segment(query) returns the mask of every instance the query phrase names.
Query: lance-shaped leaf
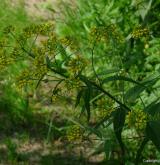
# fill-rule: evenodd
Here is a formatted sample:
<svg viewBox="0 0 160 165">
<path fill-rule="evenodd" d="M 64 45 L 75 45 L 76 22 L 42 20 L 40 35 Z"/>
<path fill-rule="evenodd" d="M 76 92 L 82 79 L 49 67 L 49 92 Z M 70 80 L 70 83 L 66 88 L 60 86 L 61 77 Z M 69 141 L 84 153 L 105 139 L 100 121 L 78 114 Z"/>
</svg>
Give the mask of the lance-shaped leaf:
<svg viewBox="0 0 160 165">
<path fill-rule="evenodd" d="M 109 156 L 113 146 L 111 145 L 113 145 L 111 140 L 105 140 L 104 147 L 104 151 L 106 156 L 106 160 L 110 159 L 109 158 Z"/>
<path fill-rule="evenodd" d="M 136 84 L 140 86 L 144 86 L 142 84 L 128 77 L 115 75 L 116 76 L 111 76 L 104 79 L 103 79 L 102 83 L 107 83 L 111 81 L 115 81 L 120 80 L 130 82 Z"/>
<path fill-rule="evenodd" d="M 155 100 L 157 101 L 154 101 L 145 108 L 144 111 L 153 116 L 156 114 L 159 114 L 160 112 L 160 102 L 156 102 L 159 100 Z"/>
<path fill-rule="evenodd" d="M 135 163 L 135 165 L 138 165 L 140 161 L 141 157 L 143 151 L 145 146 L 149 140 L 146 138 L 144 138 L 139 148 L 138 149 L 136 156 Z"/>
<path fill-rule="evenodd" d="M 88 120 L 89 122 L 90 116 L 90 101 L 92 98 L 92 93 L 93 89 L 92 85 L 89 80 L 85 77 L 81 75 L 79 75 L 80 79 L 86 84 L 86 88 L 83 95 L 85 109 L 86 109 L 88 117 L 87 116 Z"/>
<path fill-rule="evenodd" d="M 120 69 L 106 69 L 108 70 L 103 70 L 99 72 L 98 73 L 99 76 L 104 76 L 104 75 L 116 73 L 120 71 Z M 101 69 L 101 68 L 100 67 L 100 69 Z M 102 67 L 102 69 L 103 69 L 103 68 Z"/>
<path fill-rule="evenodd" d="M 159 115 L 158 115 L 160 112 L 160 102 L 157 101 L 160 99 L 158 99 L 154 101 L 145 108 L 144 111 L 146 112 L 153 117 L 153 119 L 154 120 L 150 120 L 150 117 L 146 127 L 146 135 L 148 139 L 150 139 L 160 152 L 160 117 L 158 120 Z M 155 117 L 156 117 L 155 120 L 154 117 Z"/>
<path fill-rule="evenodd" d="M 155 78 L 154 78 L 150 80 L 142 82 L 141 85 L 136 85 L 128 90 L 125 95 L 124 98 L 124 100 L 131 102 L 134 102 L 140 95 L 144 90 L 154 85 L 159 78 L 159 77 Z"/>
<path fill-rule="evenodd" d="M 147 123 L 146 132 L 147 138 L 151 140 L 156 147 L 159 152 L 160 152 L 160 121 L 151 121 Z"/>
<path fill-rule="evenodd" d="M 77 107 L 79 104 L 83 94 L 84 90 L 85 89 L 82 89 L 79 91 L 78 92 L 76 99 L 75 107 Z"/>
<path fill-rule="evenodd" d="M 114 114 L 113 123 L 114 131 L 117 139 L 121 148 L 122 154 L 122 156 L 124 156 L 125 152 L 125 148 L 124 143 L 123 143 L 121 134 L 124 126 L 125 121 L 126 111 L 124 108 L 120 107 L 118 107 Z M 123 158 L 125 157 L 121 157 Z"/>
<path fill-rule="evenodd" d="M 91 93 L 91 89 L 89 88 L 88 87 L 85 91 L 84 95 L 83 99 L 84 97 L 84 105 L 87 112 L 87 118 L 89 122 L 90 116 L 90 101 Z"/>
</svg>

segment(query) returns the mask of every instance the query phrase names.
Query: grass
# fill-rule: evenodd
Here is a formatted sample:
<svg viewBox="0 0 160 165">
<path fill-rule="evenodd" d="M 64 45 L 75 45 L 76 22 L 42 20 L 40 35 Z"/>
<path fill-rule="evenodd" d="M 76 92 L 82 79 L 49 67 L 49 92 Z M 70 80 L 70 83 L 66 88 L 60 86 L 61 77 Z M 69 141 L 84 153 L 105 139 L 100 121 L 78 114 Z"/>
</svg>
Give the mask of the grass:
<svg viewBox="0 0 160 165">
<path fill-rule="evenodd" d="M 0 25 L 1 23 L 0 31 L 5 27 L 9 25 L 13 25 L 16 26 L 17 29 L 20 29 L 25 26 L 25 24 L 29 23 L 30 21 L 30 19 L 28 17 L 23 4 L 19 4 L 15 6 L 8 5 L 10 4 L 8 0 L 3 0 L 2 2 L 1 0 L 0 11 Z M 1 35 L 1 31 L 0 33 Z"/>
<path fill-rule="evenodd" d="M 11 116 L 12 121 L 14 121 L 14 120 L 15 115 L 18 119 L 21 115 L 21 111 L 23 113 L 26 108 L 25 107 L 25 100 L 20 96 L 18 94 L 15 89 L 13 80 L 12 82 L 11 79 L 11 77 L 16 77 L 17 74 L 21 67 L 22 69 L 23 65 L 21 62 L 21 64 L 12 66 L 7 70 L 2 71 L 0 77 L 0 82 L 1 86 L 0 91 L 3 95 L 0 95 L 0 112 L 2 116 L 2 113 L 8 114 L 7 117 Z M 12 3 L 7 0 L 2 0 L 0 6 L 0 31 L 0 40 L 3 39 L 2 33 L 3 29 L 4 28 L 10 25 L 12 25 L 14 26 L 19 30 L 25 26 L 27 24 L 31 22 L 31 21 L 27 15 L 27 14 L 24 8 L 24 5 L 19 3 L 20 4 L 18 4 L 14 6 L 10 4 Z M 13 41 L 9 41 L 9 43 L 11 42 Z M 5 83 L 4 81 L 5 79 Z"/>
</svg>

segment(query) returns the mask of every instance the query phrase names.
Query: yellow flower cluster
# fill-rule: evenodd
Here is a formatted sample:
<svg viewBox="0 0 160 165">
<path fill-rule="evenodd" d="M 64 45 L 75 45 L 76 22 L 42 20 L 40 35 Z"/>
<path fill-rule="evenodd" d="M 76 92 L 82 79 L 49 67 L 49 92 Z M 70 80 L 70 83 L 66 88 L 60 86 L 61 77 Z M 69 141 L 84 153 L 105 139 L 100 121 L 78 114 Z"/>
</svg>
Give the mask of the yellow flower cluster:
<svg viewBox="0 0 160 165">
<path fill-rule="evenodd" d="M 33 80 L 35 78 L 36 79 L 40 79 L 45 75 L 47 74 L 48 70 L 47 66 L 45 64 L 44 66 L 40 66 L 36 68 L 35 69 L 33 72 Z"/>
<path fill-rule="evenodd" d="M 75 58 L 73 58 L 69 61 L 67 66 L 70 74 L 72 75 L 76 75 L 86 67 L 87 63 L 87 61 L 83 58 L 81 57 L 83 56 L 77 55 L 76 54 Z"/>
<path fill-rule="evenodd" d="M 48 55 L 50 56 L 54 56 L 56 48 L 57 48 L 57 44 L 58 40 L 57 42 L 57 37 L 55 33 L 51 32 L 53 33 L 50 33 L 49 38 L 46 40 L 41 41 L 41 43 L 44 48 L 47 53 L 48 51 Z"/>
<path fill-rule="evenodd" d="M 38 55 L 34 58 L 33 65 L 34 69 L 33 70 L 33 76 L 34 78 L 38 78 L 39 79 L 40 78 L 48 72 L 48 70 L 47 66 L 45 62 L 44 56 L 41 54 L 39 55 Z"/>
<path fill-rule="evenodd" d="M 109 117 L 114 110 L 113 106 L 113 102 L 111 100 L 107 100 L 103 97 L 97 101 L 98 111 L 97 115 L 99 119 L 103 119 L 103 118 L 108 116 Z"/>
<path fill-rule="evenodd" d="M 18 44 L 21 45 L 25 45 L 26 41 L 27 41 L 27 37 L 25 35 L 21 34 L 20 33 L 17 37 L 16 42 L 17 46 Z"/>
<path fill-rule="evenodd" d="M 44 48 L 43 47 L 39 47 L 37 46 L 32 49 L 34 55 L 37 57 L 42 56 L 40 57 L 45 57 L 45 53 L 46 53 Z"/>
<path fill-rule="evenodd" d="M 110 33 L 110 38 L 112 38 L 117 41 L 121 43 L 124 41 L 124 37 L 122 35 L 119 31 L 116 25 L 114 24 L 109 25 L 111 26 L 106 27 L 106 31 L 108 28 L 109 35 Z"/>
<path fill-rule="evenodd" d="M 5 41 L 1 39 L 0 43 L 0 47 L 4 48 L 0 50 L 0 68 L 4 68 L 7 65 L 16 60 L 23 59 L 23 55 L 28 52 L 29 53 L 27 54 L 32 53 L 34 58 L 33 57 L 32 63 L 27 63 L 31 66 L 27 73 L 25 72 L 21 74 L 21 75 L 17 77 L 18 85 L 21 88 L 27 84 L 29 83 L 30 84 L 37 80 L 41 79 L 45 74 L 47 74 L 48 70 L 46 62 L 46 55 L 49 56 L 49 55 L 54 53 L 56 51 L 48 52 L 57 48 L 56 45 L 57 40 L 56 35 L 54 32 L 54 27 L 55 27 L 53 23 L 44 23 L 42 24 L 34 24 L 22 29 L 22 33 L 18 34 L 16 34 L 16 39 L 15 37 L 16 42 L 11 49 L 11 47 L 8 48 L 6 42 L 7 44 L 6 39 L 8 37 L 5 37 Z M 44 38 L 45 42 L 45 43 L 41 44 L 37 44 L 35 41 L 35 36 L 37 36 L 38 35 L 45 35 L 45 36 L 40 38 Z M 5 34 L 7 34 L 11 33 L 15 29 L 11 26 L 8 26 L 3 30 Z M 33 40 L 31 43 L 31 48 L 26 48 L 28 43 L 27 39 L 33 36 L 34 36 Z"/>
<path fill-rule="evenodd" d="M 106 102 L 106 99 L 102 97 L 103 98 L 98 99 L 97 101 L 97 105 L 101 107 L 104 106 L 105 106 Z"/>
<path fill-rule="evenodd" d="M 18 89 L 21 89 L 27 85 L 33 85 L 33 82 L 30 78 L 30 74 L 29 70 L 24 70 L 16 79 L 17 81 Z"/>
<path fill-rule="evenodd" d="M 129 127 L 133 127 L 137 129 L 138 130 L 144 130 L 146 126 L 147 120 L 147 115 L 144 111 L 137 109 L 136 110 L 130 111 L 126 117 L 126 123 L 127 123 Z"/>
<path fill-rule="evenodd" d="M 105 40 L 103 41 L 108 42 L 112 40 L 113 39 L 119 42 L 122 42 L 124 40 L 122 36 L 118 30 L 116 26 L 117 25 L 112 24 L 108 26 L 99 27 L 95 27 L 91 28 L 90 33 L 90 39 L 92 43 L 94 41 L 98 42 L 102 40 Z"/>
<path fill-rule="evenodd" d="M 69 47 L 71 51 L 76 51 L 78 48 L 78 42 L 74 39 L 68 36 L 68 37 L 61 38 L 60 41 L 65 47 Z"/>
<path fill-rule="evenodd" d="M 109 107 L 111 107 L 113 104 L 113 100 L 109 99 L 105 100 L 107 99 L 105 97 L 101 97 L 103 98 L 98 99 L 96 103 L 97 103 L 97 106 L 101 107 L 105 107 L 107 105 Z"/>
<path fill-rule="evenodd" d="M 79 88 L 82 84 L 81 80 L 78 78 L 73 77 L 69 77 L 69 78 L 65 80 L 65 86 L 67 90 L 68 91 L 72 91 L 72 89 L 77 88 Z"/>
<path fill-rule="evenodd" d="M 90 34 L 90 40 L 93 41 L 97 41 L 97 42 L 101 40 L 102 35 L 101 30 L 97 27 L 93 27 L 92 29 L 91 27 Z"/>
<path fill-rule="evenodd" d="M 57 95 L 53 95 L 51 98 L 51 101 L 52 103 L 57 101 Z"/>
<path fill-rule="evenodd" d="M 8 26 L 3 29 L 3 34 L 7 34 L 6 35 L 14 31 L 16 29 L 11 25 Z"/>
<path fill-rule="evenodd" d="M 104 117 L 109 117 L 114 110 L 113 108 L 109 109 L 99 109 L 98 114 L 98 118 L 101 119 L 106 118 Z"/>
<path fill-rule="evenodd" d="M 7 46 L 7 39 L 6 38 L 2 38 L 0 41 L 0 49 L 1 47 L 0 52 L 0 69 L 3 69 L 14 61 L 13 60 L 9 55 L 8 53 L 9 51 L 9 50 Z"/>
<path fill-rule="evenodd" d="M 13 49 L 10 54 L 11 58 L 16 59 L 17 59 L 17 58 L 22 56 L 22 52 L 20 50 L 18 46 L 14 46 L 16 47 L 13 47 Z"/>
<path fill-rule="evenodd" d="M 0 69 L 4 69 L 7 65 L 11 64 L 13 60 L 9 57 L 7 57 L 3 49 L 1 50 L 0 51 Z"/>
<path fill-rule="evenodd" d="M 68 141 L 71 142 L 77 141 L 81 141 L 83 137 L 83 131 L 81 127 L 77 125 L 73 125 L 71 126 L 67 129 L 66 136 Z"/>
<path fill-rule="evenodd" d="M 49 23 L 39 24 L 38 25 L 34 24 L 24 28 L 23 31 L 23 35 L 28 38 L 35 34 L 39 34 L 46 35 L 47 34 L 54 29 L 54 24 L 50 22 Z"/>
<path fill-rule="evenodd" d="M 31 63 L 32 67 L 26 71 L 26 70 L 23 72 L 22 73 L 17 79 L 18 83 L 18 87 L 21 88 L 27 85 L 33 85 L 33 82 L 36 81 L 37 81 L 43 77 L 41 76 L 44 76 L 48 71 L 48 70 L 45 59 L 45 50 L 39 47 L 35 47 L 33 50 L 33 52 L 35 56 L 34 61 L 33 59 L 33 63 Z M 13 52 L 12 51 L 13 56 L 14 54 L 17 55 L 16 53 L 18 53 L 18 49 L 15 48 Z"/>
<path fill-rule="evenodd" d="M 52 104 L 53 103 L 57 101 L 60 95 L 62 95 L 62 88 L 60 87 L 56 87 L 53 91 L 51 99 Z"/>
<path fill-rule="evenodd" d="M 135 28 L 131 34 L 132 36 L 132 38 L 137 39 L 144 37 L 147 37 L 149 34 L 149 29 L 147 28 L 143 28 L 140 26 L 136 28 Z"/>
<path fill-rule="evenodd" d="M 7 41 L 6 38 L 2 38 L 0 41 L 0 48 L 2 48 L 6 46 L 7 45 Z"/>
</svg>

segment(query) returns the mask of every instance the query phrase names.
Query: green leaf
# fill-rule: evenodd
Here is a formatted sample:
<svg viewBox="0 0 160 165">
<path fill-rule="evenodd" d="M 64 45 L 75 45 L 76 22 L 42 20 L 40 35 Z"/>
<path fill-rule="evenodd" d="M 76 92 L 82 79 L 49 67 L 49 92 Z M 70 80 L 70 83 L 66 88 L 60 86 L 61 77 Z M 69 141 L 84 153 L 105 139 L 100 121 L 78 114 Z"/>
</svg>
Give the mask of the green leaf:
<svg viewBox="0 0 160 165">
<path fill-rule="evenodd" d="M 46 56 L 46 63 L 49 68 L 51 66 L 51 62 L 48 56 Z"/>
<path fill-rule="evenodd" d="M 102 82 L 102 83 L 106 83 L 111 81 L 115 81 L 119 80 L 131 82 L 140 86 L 144 86 L 140 84 L 142 83 L 140 83 L 130 78 L 122 76 L 114 75 L 116 76 L 112 76 L 105 78 Z"/>
<path fill-rule="evenodd" d="M 44 73 L 38 81 L 35 89 L 37 89 L 45 75 Z"/>
<path fill-rule="evenodd" d="M 104 70 L 100 72 L 98 72 L 99 77 L 100 75 L 104 75 L 118 72 L 121 70 L 119 69 L 111 69 L 109 70 Z"/>
<path fill-rule="evenodd" d="M 82 97 L 84 90 L 85 89 L 83 89 L 79 91 L 76 98 L 75 108 L 79 105 L 81 97 Z"/>
<path fill-rule="evenodd" d="M 146 132 L 147 137 L 152 141 L 159 151 L 160 151 L 160 131 L 159 133 L 160 127 L 160 120 L 158 114 L 159 116 L 160 110 L 160 102 L 156 102 L 160 99 L 157 99 L 157 100 L 148 105 L 144 110 L 146 112 L 152 116 L 153 116 L 153 119 L 151 119 L 149 118 L 150 121 L 147 123 Z M 154 117 L 155 115 L 155 119 Z"/>
<path fill-rule="evenodd" d="M 58 59 L 56 59 L 54 63 L 52 63 L 53 66 L 57 68 L 61 68 L 62 64 L 62 61 Z"/>
<path fill-rule="evenodd" d="M 57 71 L 62 74 L 67 73 L 67 70 L 62 68 L 57 68 Z"/>
<path fill-rule="evenodd" d="M 89 122 L 90 116 L 90 102 L 92 94 L 93 88 L 92 90 L 92 85 L 89 80 L 85 77 L 81 75 L 79 75 L 79 77 L 81 80 L 82 81 L 85 83 L 87 88 L 85 90 L 83 97 L 84 101 L 84 105 L 87 111 L 87 115 L 89 115 L 87 117 Z"/>
<path fill-rule="evenodd" d="M 97 129 L 90 127 L 85 127 L 87 131 L 88 130 L 90 133 L 89 134 L 93 133 L 94 134 L 98 136 L 96 137 L 102 138 L 102 134 L 100 130 L 98 129 Z"/>
<path fill-rule="evenodd" d="M 56 13 L 56 10 L 49 6 L 47 6 L 47 9 L 52 12 L 55 13 Z"/>
<path fill-rule="evenodd" d="M 80 119 L 82 115 L 83 115 L 85 111 L 85 105 L 82 105 L 81 112 L 79 116 Z"/>
<path fill-rule="evenodd" d="M 160 121 L 151 121 L 147 123 L 146 132 L 147 137 L 150 139 L 157 148 L 157 149 L 160 153 Z"/>
<path fill-rule="evenodd" d="M 153 116 L 156 114 L 160 113 L 160 102 L 158 102 L 156 101 L 158 100 L 154 101 L 145 108 L 144 111 Z"/>
<path fill-rule="evenodd" d="M 144 138 L 137 152 L 135 161 L 135 165 L 138 165 L 139 164 L 142 152 L 145 146 L 149 140 L 146 138 Z"/>
<path fill-rule="evenodd" d="M 106 156 L 106 160 L 110 159 L 109 158 L 110 153 L 112 148 L 112 141 L 110 140 L 106 140 L 104 144 L 104 151 Z"/>
<path fill-rule="evenodd" d="M 121 107 L 118 107 L 114 114 L 113 123 L 114 131 L 117 139 L 121 148 L 122 154 L 123 157 L 125 153 L 125 148 L 124 143 L 123 143 L 121 134 L 124 126 L 126 113 L 125 109 Z"/>
<path fill-rule="evenodd" d="M 68 58 L 66 50 L 61 44 L 56 45 L 58 46 L 58 50 L 62 57 L 64 59 Z"/>
<path fill-rule="evenodd" d="M 128 90 L 124 96 L 124 100 L 131 102 L 133 102 L 139 97 L 140 93 L 141 93 L 147 88 L 143 86 L 136 86 L 138 85 L 135 86 Z"/>
<path fill-rule="evenodd" d="M 105 125 L 105 129 L 106 128 L 112 124 L 113 120 L 112 119 L 110 120 L 109 121 L 110 117 L 111 116 L 106 116 L 96 124 L 95 128 L 97 128 L 104 124 L 104 122 L 108 121 L 107 125 Z"/>
<path fill-rule="evenodd" d="M 87 112 L 87 118 L 89 122 L 90 116 L 90 101 L 91 93 L 90 88 L 88 88 L 85 90 L 84 97 L 84 102 L 85 108 Z"/>
<path fill-rule="evenodd" d="M 142 82 L 141 85 L 137 85 L 129 89 L 126 93 L 124 97 L 124 100 L 131 102 L 134 102 L 140 95 L 143 91 L 149 87 L 151 87 L 158 79 L 158 77 L 156 78 Z"/>
<path fill-rule="evenodd" d="M 96 100 L 99 100 L 97 99 L 101 97 L 105 94 L 101 93 L 99 94 L 97 93 L 95 97 L 92 98 L 92 100 L 90 100 L 90 103 L 92 103 Z"/>
<path fill-rule="evenodd" d="M 143 20 L 144 20 L 150 9 L 151 8 L 152 0 L 151 0 L 147 2 L 145 1 L 140 3 L 143 3 L 139 5 L 139 7 L 138 11 L 140 14 Z"/>
</svg>

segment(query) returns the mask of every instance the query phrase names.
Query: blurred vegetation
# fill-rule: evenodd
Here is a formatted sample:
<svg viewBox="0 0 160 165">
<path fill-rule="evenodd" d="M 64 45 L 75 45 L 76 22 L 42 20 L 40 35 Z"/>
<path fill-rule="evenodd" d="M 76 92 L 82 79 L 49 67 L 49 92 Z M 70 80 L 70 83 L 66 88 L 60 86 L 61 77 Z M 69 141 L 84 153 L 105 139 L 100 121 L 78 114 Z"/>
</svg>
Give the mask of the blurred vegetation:
<svg viewBox="0 0 160 165">
<path fill-rule="evenodd" d="M 0 81 L 0 105 L 1 131 L 5 136 L 12 135 L 11 139 L 7 137 L 4 142 L 8 150 L 7 156 L 0 159 L 7 159 L 15 164 L 21 161 L 27 162 L 33 153 L 18 153 L 18 145 L 12 138 L 16 136 L 19 139 L 40 139 L 50 144 L 58 140 L 63 143 L 63 149 L 68 152 L 66 157 L 57 154 L 52 154 L 52 149 L 49 149 L 49 153 L 45 155 L 39 155 L 41 164 L 64 164 L 76 162 L 76 164 L 121 164 L 132 165 L 143 164 L 143 160 L 160 160 L 159 147 L 160 149 L 160 122 L 159 109 L 160 105 L 159 98 L 160 72 L 159 57 L 160 53 L 159 12 L 160 1 L 133 0 L 127 1 L 123 0 L 119 1 L 93 0 L 79 0 L 66 2 L 60 0 L 57 7 L 46 5 L 48 10 L 54 14 L 54 19 L 47 22 L 32 22 L 27 16 L 23 6 L 8 7 L 7 1 L 2 2 L 0 14 L 2 23 L 0 44 L 1 48 L 0 57 L 0 66 L 1 70 Z M 103 154 L 103 159 L 98 162 L 86 160 L 99 154 Z M 78 152 L 79 145 L 83 145 L 84 151 L 80 150 L 80 154 L 74 154 L 74 149 Z M 91 151 L 87 152 L 87 149 L 91 147 Z"/>
<path fill-rule="evenodd" d="M 20 30 L 23 26 L 24 28 L 25 24 L 31 22 L 31 21 L 27 15 L 27 14 L 24 8 L 24 4 L 22 3 L 20 3 L 14 4 L 14 2 L 12 3 L 7 0 L 5 0 L 1 2 L 0 9 L 0 13 L 1 21 L 0 19 L 1 26 L 1 30 L 0 34 L 2 35 L 2 29 L 8 25 L 15 25 L 18 31 L 18 29 Z"/>
<path fill-rule="evenodd" d="M 28 107 L 27 102 L 23 97 L 18 94 L 15 88 L 12 78 L 17 76 L 18 72 L 21 68 L 23 68 L 24 63 L 20 63 L 15 65 L 10 66 L 7 70 L 2 71 L 0 77 L 0 104 L 1 124 L 1 132 L 6 131 L 6 132 L 10 132 L 9 128 L 12 127 L 13 130 L 13 124 L 15 124 L 15 129 L 19 129 L 16 126 L 21 120 L 21 122 L 27 119 L 27 118 L 30 113 L 27 109 Z M 5 43 L 5 41 L 3 33 L 3 29 L 7 26 L 11 25 L 12 24 L 17 27 L 17 31 L 21 30 L 22 27 L 26 24 L 30 23 L 31 21 L 28 17 L 25 10 L 24 11 L 24 6 L 21 4 L 13 6 L 11 6 L 15 4 L 12 4 L 5 0 L 1 2 L 0 7 L 0 18 L 1 16 L 0 23 L 1 24 L 0 31 L 1 41 Z M 10 39 L 10 43 L 14 42 L 12 41 L 14 40 Z M 9 46 L 8 49 L 10 49 Z"/>
</svg>

